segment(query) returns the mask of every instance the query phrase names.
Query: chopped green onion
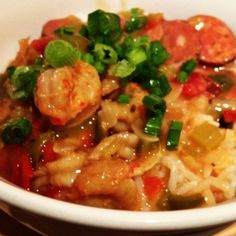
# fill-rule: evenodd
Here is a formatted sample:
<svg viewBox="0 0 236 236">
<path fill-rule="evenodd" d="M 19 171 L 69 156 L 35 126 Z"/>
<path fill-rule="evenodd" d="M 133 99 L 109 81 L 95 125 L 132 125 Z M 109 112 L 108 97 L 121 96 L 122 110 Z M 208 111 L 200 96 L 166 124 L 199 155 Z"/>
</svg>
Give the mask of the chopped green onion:
<svg viewBox="0 0 236 236">
<path fill-rule="evenodd" d="M 163 97 L 163 95 L 164 97 L 163 92 L 160 88 L 161 87 L 153 87 L 151 90 L 152 94 L 155 94 L 156 96 Z"/>
<path fill-rule="evenodd" d="M 134 47 L 142 47 L 144 48 L 148 51 L 150 49 L 151 43 L 150 38 L 147 36 L 144 36 L 136 38 L 133 39 L 133 43 Z"/>
<path fill-rule="evenodd" d="M 117 50 L 119 56 L 121 57 L 125 57 L 127 53 L 135 49 L 136 48 L 143 48 L 146 52 L 150 49 L 151 41 L 150 43 L 150 38 L 146 36 L 135 38 L 130 37 L 132 36 L 128 36 L 123 40 L 122 44 L 118 45 Z"/>
<path fill-rule="evenodd" d="M 102 10 L 96 10 L 88 15 L 87 26 L 87 30 L 89 34 L 89 38 L 95 41 L 96 43 L 98 39 L 102 39 L 106 41 L 108 41 L 115 42 L 119 40 L 122 34 L 122 29 L 120 24 L 120 20 L 119 16 L 113 13 L 106 12 Z"/>
<path fill-rule="evenodd" d="M 164 99 L 160 97 L 155 95 L 156 94 L 150 94 L 152 95 L 148 95 L 143 98 L 143 104 L 153 112 L 153 113 L 158 114 L 164 114 L 166 110 L 166 103 Z"/>
<path fill-rule="evenodd" d="M 44 62 L 44 59 L 40 57 L 37 57 L 34 62 L 34 65 L 41 66 L 43 66 Z"/>
<path fill-rule="evenodd" d="M 144 79 L 146 80 L 142 83 L 142 87 L 146 89 L 151 89 L 157 87 L 161 86 L 160 85 L 160 84 L 156 76 L 155 77 L 148 79 Z"/>
<path fill-rule="evenodd" d="M 137 65 L 147 60 L 147 55 L 145 51 L 142 47 L 138 47 L 140 48 L 135 48 L 126 54 L 126 56 L 129 62 L 133 64 L 133 65 Z"/>
<path fill-rule="evenodd" d="M 118 98 L 118 102 L 124 104 L 128 104 L 130 102 L 131 96 L 128 94 L 121 94 Z"/>
<path fill-rule="evenodd" d="M 169 150 L 176 150 L 178 147 L 179 142 L 180 138 L 181 131 L 183 126 L 183 122 L 179 121 L 175 121 L 173 120 L 170 125 L 169 131 L 168 131 L 166 147 Z"/>
<path fill-rule="evenodd" d="M 93 65 L 95 67 L 99 74 L 103 74 L 105 70 L 105 66 L 104 63 L 103 63 L 99 61 L 95 61 Z"/>
<path fill-rule="evenodd" d="M 146 134 L 155 136 L 159 136 L 160 134 L 161 127 L 164 115 L 162 114 L 159 115 L 154 117 L 149 118 L 145 126 L 144 131 Z"/>
<path fill-rule="evenodd" d="M 93 55 L 89 53 L 86 53 L 82 54 L 82 60 L 92 65 L 93 65 L 95 61 Z"/>
<path fill-rule="evenodd" d="M 16 67 L 15 66 L 11 66 L 7 68 L 7 74 L 9 77 L 10 79 L 14 73 L 16 69 Z"/>
<path fill-rule="evenodd" d="M 11 77 L 11 85 L 8 91 L 9 94 L 12 99 L 22 100 L 26 100 L 33 95 L 33 91 L 36 84 L 36 81 L 38 76 L 40 72 L 40 67 L 28 66 L 19 66 L 21 67 L 17 67 Z"/>
<path fill-rule="evenodd" d="M 151 44 L 150 53 L 149 51 L 151 61 L 156 65 L 160 65 L 164 63 L 170 56 L 166 49 L 165 48 L 161 43 L 160 41 L 153 41 Z"/>
<path fill-rule="evenodd" d="M 135 71 L 136 67 L 127 61 L 128 60 L 123 59 L 122 61 L 118 62 L 118 63 L 111 66 L 108 71 L 108 74 L 112 76 L 116 76 L 122 78 L 124 78 L 130 75 Z"/>
<path fill-rule="evenodd" d="M 81 56 L 79 51 L 72 46 L 69 42 L 62 40 L 54 40 L 50 42 L 45 49 L 45 58 L 49 65 L 53 66 L 54 68 L 61 67 L 68 65 L 73 66 L 79 57 Z"/>
<path fill-rule="evenodd" d="M 13 121 L 8 124 L 3 130 L 1 134 L 2 141 L 6 144 L 19 144 L 24 142 L 31 132 L 32 128 L 32 126 L 30 122 L 25 118 L 20 118 L 18 119 Z"/>
<path fill-rule="evenodd" d="M 58 36 L 58 37 L 63 38 L 66 36 L 71 36 L 75 34 L 76 30 L 77 29 L 73 26 L 63 26 L 58 28 L 53 32 Z"/>
<path fill-rule="evenodd" d="M 110 46 L 103 44 L 97 43 L 95 46 L 94 50 L 95 56 L 96 56 L 98 60 L 106 64 L 112 64 L 116 63 L 118 58 L 117 59 L 117 54 L 115 50 Z"/>
<path fill-rule="evenodd" d="M 159 87 L 162 92 L 162 96 L 165 96 L 169 94 L 172 89 L 166 77 L 166 76 L 163 75 L 157 78 L 159 79 L 157 80 L 159 84 Z"/>
<path fill-rule="evenodd" d="M 177 76 L 177 81 L 181 83 L 186 83 L 188 81 L 189 75 L 188 73 L 184 71 L 180 71 Z"/>
<path fill-rule="evenodd" d="M 125 25 L 125 29 L 127 32 L 131 32 L 135 30 L 140 29 L 147 23 L 147 16 L 143 15 L 143 11 L 137 8 L 133 8 L 132 10 L 131 8 L 131 17 L 129 21 L 127 21 Z"/>
<path fill-rule="evenodd" d="M 90 37 L 89 36 L 89 34 L 87 26 L 83 25 L 82 25 L 79 32 L 81 36 L 85 37 L 86 38 Z"/>
<path fill-rule="evenodd" d="M 189 78 L 189 74 L 194 70 L 197 65 L 197 61 L 194 59 L 190 59 L 188 60 L 184 63 L 182 65 L 180 69 L 180 73 L 179 71 L 177 78 L 177 81 L 181 83 L 185 83 L 187 82 Z"/>
<path fill-rule="evenodd" d="M 181 67 L 181 71 L 183 71 L 189 74 L 192 73 L 192 72 L 195 68 L 197 65 L 197 61 L 194 59 L 190 59 L 188 60 L 184 63 L 183 64 Z"/>
</svg>

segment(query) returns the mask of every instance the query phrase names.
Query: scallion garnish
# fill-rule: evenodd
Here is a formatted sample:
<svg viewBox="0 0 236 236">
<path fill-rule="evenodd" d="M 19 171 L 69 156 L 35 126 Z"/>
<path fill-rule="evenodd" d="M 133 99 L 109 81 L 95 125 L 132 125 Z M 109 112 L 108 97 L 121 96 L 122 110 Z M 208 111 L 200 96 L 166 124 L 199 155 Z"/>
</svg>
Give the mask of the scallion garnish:
<svg viewBox="0 0 236 236">
<path fill-rule="evenodd" d="M 84 37 L 87 38 L 89 37 L 89 34 L 88 29 L 86 25 L 82 25 L 80 29 L 79 34 Z"/>
<path fill-rule="evenodd" d="M 87 30 L 89 40 L 90 39 L 95 42 L 106 43 L 104 44 L 115 42 L 119 40 L 123 32 L 120 24 L 120 20 L 119 16 L 113 13 L 106 12 L 102 10 L 96 10 L 88 15 L 87 25 L 87 29 L 82 31 L 82 32 L 85 36 Z"/>
<path fill-rule="evenodd" d="M 86 62 L 92 65 L 94 64 L 94 56 L 90 53 L 84 53 L 83 55 L 82 53 L 82 58 L 81 59 Z"/>
<path fill-rule="evenodd" d="M 165 48 L 161 43 L 160 41 L 153 41 L 151 44 L 150 51 L 150 53 L 149 51 L 151 61 L 156 65 L 159 65 L 164 63 L 170 56 L 166 49 Z"/>
<path fill-rule="evenodd" d="M 73 26 L 64 26 L 57 28 L 54 32 L 57 36 L 63 39 L 66 37 L 74 35 L 76 32 L 76 28 Z"/>
<path fill-rule="evenodd" d="M 180 69 L 180 73 L 179 71 L 177 78 L 177 81 L 181 83 L 186 83 L 188 81 L 189 75 L 189 74 L 193 72 L 193 71 L 197 65 L 197 61 L 194 59 L 190 59 L 188 60 L 184 63 L 182 65 Z"/>
<path fill-rule="evenodd" d="M 181 67 L 181 71 L 184 71 L 189 74 L 194 70 L 197 65 L 197 61 L 194 59 L 190 59 L 188 60 L 184 63 L 183 64 Z"/>
<path fill-rule="evenodd" d="M 151 111 L 156 114 L 164 114 L 166 110 L 166 103 L 164 99 L 154 94 L 150 94 L 152 95 L 148 95 L 143 98 L 143 104 Z"/>
<path fill-rule="evenodd" d="M 177 149 L 179 144 L 180 136 L 182 130 L 183 124 L 183 122 L 179 121 L 177 121 L 173 120 L 170 125 L 170 126 L 167 137 L 166 148 L 169 150 L 175 150 Z"/>
<path fill-rule="evenodd" d="M 128 94 L 120 94 L 118 98 L 118 102 L 124 104 L 128 104 L 130 102 L 131 96 Z"/>
<path fill-rule="evenodd" d="M 136 67 L 132 64 L 127 61 L 127 60 L 124 59 L 122 60 L 116 64 L 113 65 L 109 68 L 108 73 L 109 75 L 116 76 L 122 78 L 128 77 L 130 75 L 135 71 Z"/>
<path fill-rule="evenodd" d="M 32 126 L 30 122 L 25 118 L 19 118 L 19 119 L 12 121 L 4 128 L 1 134 L 2 141 L 6 144 L 19 144 L 24 142 L 31 132 L 32 128 Z"/>
<path fill-rule="evenodd" d="M 69 66 L 73 66 L 75 63 L 81 56 L 80 52 L 75 48 L 68 42 L 64 40 L 54 40 L 50 42 L 45 49 L 45 58 L 49 65 L 53 66 L 54 68 L 61 67 L 68 65 Z"/>
<path fill-rule="evenodd" d="M 161 127 L 164 115 L 162 114 L 161 114 L 157 116 L 150 117 L 147 122 L 144 129 L 144 132 L 149 135 L 158 136 L 160 135 Z"/>
<path fill-rule="evenodd" d="M 126 22 L 125 27 L 125 29 L 127 32 L 131 32 L 135 30 L 140 29 L 147 23 L 147 16 L 144 15 L 142 10 L 138 8 L 135 8 L 131 9 L 131 15 L 130 20 Z"/>
<path fill-rule="evenodd" d="M 103 74 L 105 70 L 105 64 L 100 61 L 95 61 L 93 64 L 94 68 L 95 67 L 99 74 Z"/>
<path fill-rule="evenodd" d="M 126 56 L 129 62 L 133 64 L 133 65 L 137 65 L 145 61 L 146 59 L 147 61 L 147 55 L 145 51 L 142 47 L 139 47 L 135 48 L 126 54 Z"/>
<path fill-rule="evenodd" d="M 180 71 L 178 74 L 178 82 L 182 83 L 186 83 L 188 80 L 189 74 L 188 73 L 184 71 Z"/>
<path fill-rule="evenodd" d="M 40 67 L 36 66 L 21 66 L 16 68 L 11 76 L 11 85 L 8 90 L 9 94 L 12 99 L 20 100 L 24 100 L 24 101 L 31 97 L 32 97 L 34 88 L 36 84 L 37 76 L 39 75 L 40 71 Z"/>
<path fill-rule="evenodd" d="M 7 74 L 9 77 L 10 79 L 14 73 L 16 69 L 16 67 L 15 66 L 11 66 L 7 68 Z"/>
<path fill-rule="evenodd" d="M 118 58 L 117 55 L 116 51 L 110 46 L 103 44 L 97 43 L 95 46 L 94 51 L 96 59 L 106 64 L 114 64 L 116 63 Z"/>
</svg>

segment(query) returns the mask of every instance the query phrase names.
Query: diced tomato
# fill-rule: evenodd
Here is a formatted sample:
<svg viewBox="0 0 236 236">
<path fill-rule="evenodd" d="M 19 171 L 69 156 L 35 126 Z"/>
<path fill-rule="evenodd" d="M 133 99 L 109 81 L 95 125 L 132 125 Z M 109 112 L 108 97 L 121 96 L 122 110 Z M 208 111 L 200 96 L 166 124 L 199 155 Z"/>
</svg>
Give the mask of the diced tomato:
<svg viewBox="0 0 236 236">
<path fill-rule="evenodd" d="M 33 170 L 31 164 L 30 157 L 28 153 L 25 148 L 21 145 L 9 145 L 4 148 L 8 149 L 6 151 L 8 159 L 9 159 L 8 166 L 10 174 L 9 175 L 9 180 L 15 184 L 27 190 L 30 190 L 31 186 L 31 180 L 33 176 Z"/>
<path fill-rule="evenodd" d="M 223 117 L 225 122 L 230 122 L 228 123 L 235 122 L 236 120 L 236 110 L 232 110 L 230 109 L 228 110 L 224 110 L 223 113 Z"/>
<path fill-rule="evenodd" d="M 48 43 L 53 40 L 56 39 L 56 36 L 52 35 L 48 36 L 45 36 L 41 38 L 33 40 L 30 45 L 30 46 L 41 54 L 44 54 L 44 50 Z"/>
<path fill-rule="evenodd" d="M 208 87 L 208 83 L 205 77 L 205 76 L 200 73 L 196 72 L 194 72 L 190 74 L 189 79 L 183 86 L 182 95 L 186 98 L 191 98 L 197 96 L 204 93 L 207 89 Z"/>
<path fill-rule="evenodd" d="M 41 151 L 42 155 L 42 162 L 45 163 L 51 162 L 58 159 L 59 155 L 58 154 L 54 152 L 53 147 L 53 142 L 51 141 L 47 141 L 43 146 Z"/>
<path fill-rule="evenodd" d="M 144 186 L 144 190 L 149 199 L 152 200 L 158 194 L 163 190 L 165 184 L 164 181 L 156 176 L 146 176 L 143 178 Z"/>
</svg>

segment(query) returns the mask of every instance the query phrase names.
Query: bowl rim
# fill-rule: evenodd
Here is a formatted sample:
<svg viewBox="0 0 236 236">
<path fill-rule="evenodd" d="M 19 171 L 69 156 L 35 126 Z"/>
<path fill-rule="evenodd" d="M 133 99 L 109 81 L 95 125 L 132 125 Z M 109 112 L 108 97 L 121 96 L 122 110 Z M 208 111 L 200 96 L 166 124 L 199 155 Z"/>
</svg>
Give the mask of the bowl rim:
<svg viewBox="0 0 236 236">
<path fill-rule="evenodd" d="M 35 214 L 71 223 L 102 228 L 125 230 L 159 231 L 166 230 L 184 230 L 196 228 L 208 227 L 227 223 L 236 219 L 236 202 L 228 202 L 210 207 L 174 211 L 152 212 L 145 212 L 107 209 L 85 206 L 53 199 L 30 192 L 22 189 L 9 183 L 4 180 L 0 180 L 0 200 L 6 203 Z"/>
</svg>

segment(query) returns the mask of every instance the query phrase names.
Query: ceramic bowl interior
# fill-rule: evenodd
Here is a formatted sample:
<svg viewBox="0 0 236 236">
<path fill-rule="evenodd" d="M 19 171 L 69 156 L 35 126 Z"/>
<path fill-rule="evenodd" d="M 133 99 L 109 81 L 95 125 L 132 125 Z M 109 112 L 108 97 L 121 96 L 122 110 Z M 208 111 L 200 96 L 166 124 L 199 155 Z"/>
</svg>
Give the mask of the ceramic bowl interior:
<svg viewBox="0 0 236 236">
<path fill-rule="evenodd" d="M 79 0 L 52 0 L 48 1 L 34 0 L 26 0 L 22 1 L 14 0 L 1 1 L 0 14 L 0 27 L 1 31 L 0 44 L 1 60 L 0 71 L 3 71 L 10 59 L 13 58 L 18 48 L 17 40 L 23 37 L 28 37 L 33 38 L 39 36 L 41 28 L 43 23 L 50 19 L 63 17 L 72 14 L 76 15 L 85 20 L 88 13 L 95 9 L 100 8 L 111 11 L 115 11 L 126 10 L 132 7 L 139 7 L 148 12 L 163 12 L 167 19 L 183 19 L 196 14 L 205 14 L 217 16 L 226 22 L 234 31 L 236 28 L 235 13 L 236 5 L 236 1 L 232 0 L 199 0 L 195 1 L 175 0 L 168 1 L 158 0 L 148 0 L 144 1 L 138 0 L 119 0 L 108 1 L 103 0 L 99 1 L 91 0 L 87 1 Z M 77 205 L 54 200 L 33 193 L 27 192 L 12 185 L 3 180 L 0 180 L 0 198 L 4 203 L 5 210 L 12 206 L 16 206 L 23 211 L 28 211 L 40 217 L 46 217 L 76 224 L 116 229 L 155 231 L 166 230 L 178 230 L 210 226 L 225 223 L 236 219 L 236 200 L 212 207 L 206 208 L 167 212 L 133 212 L 101 209 Z"/>
</svg>

